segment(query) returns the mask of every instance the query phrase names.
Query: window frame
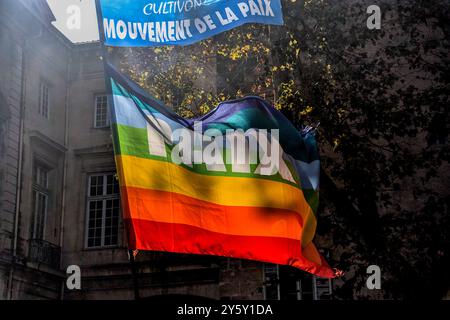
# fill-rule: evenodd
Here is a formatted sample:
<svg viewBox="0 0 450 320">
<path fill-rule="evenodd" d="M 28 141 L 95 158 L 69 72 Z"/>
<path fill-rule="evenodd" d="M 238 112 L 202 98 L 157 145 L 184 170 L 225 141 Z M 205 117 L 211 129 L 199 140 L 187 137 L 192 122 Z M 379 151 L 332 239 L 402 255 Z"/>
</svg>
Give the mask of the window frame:
<svg viewBox="0 0 450 320">
<path fill-rule="evenodd" d="M 32 205 L 33 209 L 32 223 L 31 228 L 31 239 L 41 240 L 45 240 L 46 230 L 46 223 L 49 210 L 49 204 L 50 196 L 49 183 L 50 169 L 44 165 L 39 162 L 35 162 L 33 165 L 32 187 L 33 201 Z M 42 219 L 37 219 L 39 214 L 40 195 L 45 199 L 44 204 L 45 207 Z M 42 234 L 38 234 L 38 220 L 42 220 Z M 45 184 L 41 184 L 41 175 L 45 172 Z"/>
<path fill-rule="evenodd" d="M 121 206 L 119 189 L 117 193 L 107 194 L 108 176 L 112 176 L 116 180 L 115 172 L 100 172 L 96 173 L 91 173 L 87 175 L 86 205 L 86 215 L 84 245 L 85 250 L 96 250 L 116 248 L 120 246 L 121 237 L 120 239 L 121 223 Z M 90 208 L 90 203 L 101 200 L 102 204 L 101 232 L 100 239 L 100 245 L 89 246 L 89 225 L 91 213 Z M 114 201 L 118 199 L 118 203 L 117 234 L 117 240 L 115 244 L 105 245 L 106 219 L 107 201 Z M 92 177 L 99 177 L 103 177 L 102 195 L 91 196 L 91 187 Z"/>
<path fill-rule="evenodd" d="M 94 94 L 94 120 L 93 127 L 96 129 L 100 129 L 109 128 L 110 126 L 109 104 L 108 101 L 108 95 L 104 93 Z M 98 100 L 100 98 L 106 98 L 106 108 L 105 112 L 106 112 L 105 124 L 103 125 L 99 125 L 97 120 L 99 115 L 98 110 L 99 109 Z"/>
<path fill-rule="evenodd" d="M 49 119 L 50 109 L 50 87 L 48 83 L 42 80 L 41 80 L 39 84 L 39 100 L 38 111 L 39 115 L 40 115 L 46 119 Z M 44 102 L 44 96 L 45 98 L 45 105 Z"/>
</svg>

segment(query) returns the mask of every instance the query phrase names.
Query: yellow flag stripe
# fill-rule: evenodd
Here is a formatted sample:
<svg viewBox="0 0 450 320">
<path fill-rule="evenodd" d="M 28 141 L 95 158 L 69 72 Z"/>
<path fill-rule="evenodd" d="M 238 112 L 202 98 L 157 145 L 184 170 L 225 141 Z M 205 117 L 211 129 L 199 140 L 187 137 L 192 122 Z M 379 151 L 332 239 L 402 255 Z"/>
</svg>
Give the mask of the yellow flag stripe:
<svg viewBox="0 0 450 320">
<path fill-rule="evenodd" d="M 306 201 L 301 190 L 286 184 L 274 181 L 248 178 L 207 176 L 190 171 L 172 163 L 123 155 L 116 155 L 117 166 L 122 169 L 120 173 L 120 182 L 121 186 L 163 191 L 176 193 L 216 204 L 228 206 L 241 206 L 275 208 L 293 211 L 301 215 L 303 222 L 302 246 L 306 246 L 311 242 L 315 232 L 317 222 L 312 210 Z"/>
</svg>

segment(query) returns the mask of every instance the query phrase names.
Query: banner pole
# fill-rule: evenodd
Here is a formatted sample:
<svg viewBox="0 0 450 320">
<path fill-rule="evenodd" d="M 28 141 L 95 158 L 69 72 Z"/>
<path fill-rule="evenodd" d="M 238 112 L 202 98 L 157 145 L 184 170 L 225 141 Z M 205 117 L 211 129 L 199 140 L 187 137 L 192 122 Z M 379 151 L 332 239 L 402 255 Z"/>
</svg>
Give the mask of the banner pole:
<svg viewBox="0 0 450 320">
<path fill-rule="evenodd" d="M 103 24 L 103 18 L 101 6 L 101 0 L 95 0 L 97 18 L 98 22 L 99 39 L 100 43 L 102 58 L 104 67 L 105 77 L 105 85 L 108 97 L 112 97 L 112 90 L 111 83 L 107 80 L 106 75 L 106 66 L 108 58 L 108 52 L 105 45 L 104 29 Z M 130 235 L 129 228 L 125 227 L 127 235 L 129 261 L 132 274 L 133 283 L 134 299 L 139 300 L 140 298 L 138 282 L 136 263 L 134 254 L 133 250 L 129 248 L 129 241 Z M 109 113 L 111 118 L 114 103 L 113 99 L 108 99 L 108 103 L 110 107 Z M 114 132 L 110 133 L 114 136 Z M 113 146 L 114 144 L 114 137 L 113 139 Z M 112 131 L 112 126 L 110 130 Z M 124 216 L 121 214 L 122 218 Z M 116 166 L 117 169 L 117 163 Z"/>
</svg>

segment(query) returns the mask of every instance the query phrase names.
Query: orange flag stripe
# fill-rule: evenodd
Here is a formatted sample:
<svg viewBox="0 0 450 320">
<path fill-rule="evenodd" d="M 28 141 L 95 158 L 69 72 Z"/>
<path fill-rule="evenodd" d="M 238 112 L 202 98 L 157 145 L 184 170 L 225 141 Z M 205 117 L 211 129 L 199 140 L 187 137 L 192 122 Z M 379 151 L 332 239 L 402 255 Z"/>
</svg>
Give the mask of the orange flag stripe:
<svg viewBox="0 0 450 320">
<path fill-rule="evenodd" d="M 301 241 L 304 246 L 308 245 L 313 239 L 317 222 L 312 210 L 306 201 L 301 190 L 286 184 L 268 180 L 256 180 L 251 178 L 221 177 L 204 175 L 192 172 L 172 163 L 130 156 L 118 155 L 116 159 L 117 166 L 123 168 L 120 173 L 120 185 L 122 186 L 178 193 L 193 198 L 220 205 L 245 207 L 274 208 L 292 211 L 298 213 L 303 222 L 303 235 Z"/>
<path fill-rule="evenodd" d="M 333 271 L 319 255 L 316 261 L 312 261 L 310 257 L 304 254 L 299 241 L 285 238 L 228 235 L 214 232 L 192 226 L 135 219 L 126 219 L 126 223 L 131 231 L 131 246 L 139 250 L 166 251 L 181 253 L 212 255 L 218 255 L 227 257 L 240 258 L 293 266 L 322 277 L 331 278 L 335 276 Z"/>
<path fill-rule="evenodd" d="M 276 237 L 287 238 L 299 241 L 302 230 L 302 221 L 298 213 L 286 210 L 270 208 L 224 206 L 199 200 L 180 194 L 144 189 L 128 187 L 120 189 L 125 196 L 123 200 L 129 211 L 124 213 L 127 218 L 188 225 L 219 233 L 234 235 Z"/>
</svg>

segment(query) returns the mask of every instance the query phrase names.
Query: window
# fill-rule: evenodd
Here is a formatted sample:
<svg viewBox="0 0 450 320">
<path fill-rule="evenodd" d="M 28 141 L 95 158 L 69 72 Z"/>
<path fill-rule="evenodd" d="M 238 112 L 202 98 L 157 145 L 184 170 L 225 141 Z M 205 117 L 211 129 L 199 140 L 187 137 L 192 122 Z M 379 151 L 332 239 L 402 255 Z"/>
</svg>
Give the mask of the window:
<svg viewBox="0 0 450 320">
<path fill-rule="evenodd" d="M 39 114 L 46 118 L 48 118 L 49 114 L 49 90 L 48 86 L 44 83 L 40 83 L 39 103 Z"/>
<path fill-rule="evenodd" d="M 264 264 L 264 284 L 263 291 L 265 300 L 280 300 L 280 294 L 279 275 L 280 271 L 278 265 Z"/>
<path fill-rule="evenodd" d="M 35 164 L 33 170 L 33 206 L 32 227 L 31 238 L 34 239 L 44 240 L 45 228 L 45 224 L 48 208 L 49 191 L 48 187 L 49 177 L 48 170 L 44 167 L 38 164 Z"/>
<path fill-rule="evenodd" d="M 87 233 L 86 246 L 89 248 L 115 246 L 118 244 L 119 222 L 120 205 L 119 200 L 119 186 L 114 174 L 102 174 L 89 176 L 87 209 L 88 215 L 87 220 Z"/>
<path fill-rule="evenodd" d="M 105 95 L 99 95 L 95 97 L 95 120 L 94 127 L 97 128 L 104 128 L 109 126 L 109 120 L 108 109 L 107 96 Z"/>
<path fill-rule="evenodd" d="M 332 283 L 331 279 L 320 278 L 291 267 L 268 264 L 264 264 L 264 284 L 263 291 L 265 300 L 330 300 L 332 297 Z"/>
</svg>

